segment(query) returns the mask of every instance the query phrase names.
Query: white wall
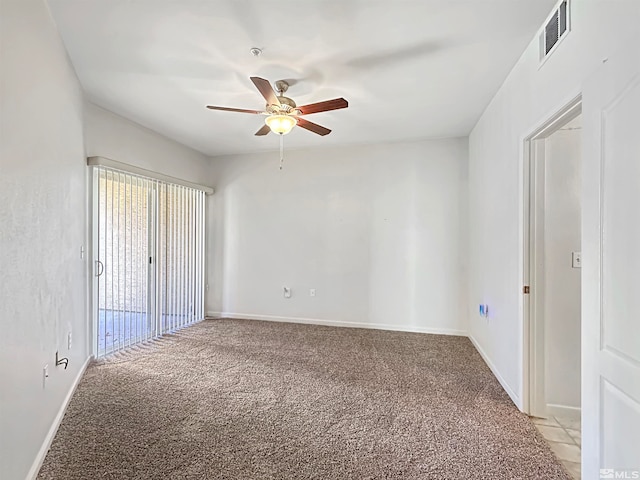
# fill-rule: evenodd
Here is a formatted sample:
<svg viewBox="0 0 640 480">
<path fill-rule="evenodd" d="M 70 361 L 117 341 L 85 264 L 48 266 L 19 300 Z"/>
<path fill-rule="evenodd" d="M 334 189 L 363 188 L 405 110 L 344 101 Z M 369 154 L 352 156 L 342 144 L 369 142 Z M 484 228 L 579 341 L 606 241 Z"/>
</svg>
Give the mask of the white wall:
<svg viewBox="0 0 640 480">
<path fill-rule="evenodd" d="M 7 0 L 1 2 L 0 23 L 0 171 L 0 327 L 0 474 L 1 478 L 18 480 L 25 478 L 83 364 L 88 356 L 85 315 L 86 263 L 80 257 L 81 246 L 86 245 L 85 162 L 83 139 L 81 89 L 43 0 Z M 68 370 L 54 366 L 56 349 L 70 360 Z M 50 376 L 43 389 L 43 367 L 49 364 Z M 73 348 L 67 349 L 67 331 L 73 331 Z"/>
<path fill-rule="evenodd" d="M 539 69 L 537 38 L 533 40 L 479 120 L 469 138 L 469 195 L 470 217 L 469 302 L 470 334 L 515 402 L 522 408 L 523 377 L 522 285 L 522 171 L 523 139 L 581 91 L 581 84 L 605 59 L 632 38 L 640 23 L 640 3 L 636 0 L 573 0 L 572 31 L 546 63 Z M 477 316 L 477 304 L 484 300 L 489 304 L 491 313 L 488 321 Z"/>
<path fill-rule="evenodd" d="M 322 322 L 430 332 L 466 333 L 466 244 L 467 139 L 444 140 L 325 149 L 286 151 L 284 170 L 278 171 L 278 153 L 247 155 L 215 158 L 213 168 L 216 191 L 211 220 L 215 233 L 210 239 L 210 271 L 220 272 L 212 281 L 208 299 L 208 311 L 254 318 L 305 319 Z M 283 299 L 282 286 L 293 288 L 293 298 Z M 309 288 L 316 288 L 317 297 L 309 297 Z"/>
<path fill-rule="evenodd" d="M 140 125 L 91 103 L 87 102 L 85 106 L 85 139 L 87 156 L 101 156 L 142 168 L 196 183 L 202 184 L 209 174 L 210 162 L 209 158 L 203 154 L 165 137 Z"/>
<path fill-rule="evenodd" d="M 581 130 L 563 128 L 545 139 L 544 238 L 544 298 L 545 396 L 548 413 L 559 415 L 574 415 L 580 407 L 581 375 L 581 269 L 572 268 L 572 252 L 580 252 L 581 239 Z M 573 124 L 567 128 L 580 128 Z"/>
<path fill-rule="evenodd" d="M 80 86 L 43 0 L 10 0 L 2 2 L 1 22 L 0 145 L 1 151 L 0 202 L 0 288 L 2 292 L 0 353 L 0 477 L 14 479 L 25 478 L 41 459 L 59 414 L 90 352 L 86 297 L 87 285 L 87 261 L 80 258 L 80 248 L 88 246 L 86 155 L 99 155 L 195 182 L 202 182 L 209 174 L 209 159 L 203 155 L 91 104 L 84 104 Z M 56 349 L 70 360 L 68 370 L 54 366 Z M 44 388 L 42 368 L 49 364 L 50 375 Z M 67 335 L 71 331 L 73 336 L 73 349 L 67 350 Z"/>
<path fill-rule="evenodd" d="M 136 123 L 87 101 L 84 108 L 85 121 L 85 140 L 87 156 L 100 156 L 183 180 L 206 185 L 210 176 L 211 159 L 201 153 L 165 137 Z M 206 209 L 211 209 L 211 195 L 207 199 Z M 210 235 L 208 224 L 206 234 Z M 90 335 L 94 336 L 92 328 Z"/>
</svg>

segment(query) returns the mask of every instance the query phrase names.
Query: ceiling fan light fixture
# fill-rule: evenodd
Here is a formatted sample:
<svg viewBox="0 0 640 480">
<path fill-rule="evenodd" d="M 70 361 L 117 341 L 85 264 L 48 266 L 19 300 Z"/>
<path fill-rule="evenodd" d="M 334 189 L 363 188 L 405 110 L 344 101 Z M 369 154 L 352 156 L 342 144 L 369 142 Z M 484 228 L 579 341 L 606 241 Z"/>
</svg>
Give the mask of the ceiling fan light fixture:
<svg viewBox="0 0 640 480">
<path fill-rule="evenodd" d="M 273 114 L 266 117 L 265 121 L 266 125 L 270 128 L 272 132 L 277 134 L 282 135 L 288 134 L 297 123 L 295 118 L 291 116 L 287 115 Z"/>
</svg>

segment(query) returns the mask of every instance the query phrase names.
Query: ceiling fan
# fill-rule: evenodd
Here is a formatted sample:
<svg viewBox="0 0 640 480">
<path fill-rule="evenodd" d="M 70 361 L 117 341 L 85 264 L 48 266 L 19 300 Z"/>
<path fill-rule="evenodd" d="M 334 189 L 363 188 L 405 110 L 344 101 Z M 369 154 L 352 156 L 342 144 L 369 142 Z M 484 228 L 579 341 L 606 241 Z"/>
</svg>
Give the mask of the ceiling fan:
<svg viewBox="0 0 640 480">
<path fill-rule="evenodd" d="M 264 111 L 233 108 L 207 105 L 209 109 L 262 115 L 266 115 L 265 125 L 256 132 L 255 136 L 263 136 L 271 132 L 281 135 L 288 134 L 296 124 L 305 129 L 322 136 L 329 134 L 331 130 L 302 118 L 305 115 L 339 109 L 348 108 L 348 103 L 343 97 L 302 106 L 297 106 L 293 100 L 283 95 L 290 86 L 284 79 L 275 83 L 278 94 L 274 90 L 268 80 L 258 77 L 249 77 L 267 102 L 266 106 Z"/>
</svg>

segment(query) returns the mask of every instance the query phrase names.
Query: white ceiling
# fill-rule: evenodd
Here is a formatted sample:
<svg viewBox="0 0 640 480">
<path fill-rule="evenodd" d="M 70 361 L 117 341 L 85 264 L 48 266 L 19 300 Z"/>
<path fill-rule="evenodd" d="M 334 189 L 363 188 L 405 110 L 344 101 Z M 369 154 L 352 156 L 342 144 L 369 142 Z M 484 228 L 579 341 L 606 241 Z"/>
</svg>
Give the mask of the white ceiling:
<svg viewBox="0 0 640 480">
<path fill-rule="evenodd" d="M 306 118 L 334 130 L 323 138 L 297 127 L 284 140 L 288 148 L 352 144 L 424 138 L 466 136 L 557 0 L 280 0 L 49 0 L 52 13 L 89 100 L 211 156 L 278 149 L 277 136 L 253 137 L 264 121 L 262 116 L 206 110 L 206 104 L 262 110 L 265 103 L 248 76 L 296 80 L 288 93 L 299 105 L 339 97 L 349 100 L 349 109 L 312 115 Z M 248 52 L 255 45 L 265 52 L 257 59 Z"/>
</svg>

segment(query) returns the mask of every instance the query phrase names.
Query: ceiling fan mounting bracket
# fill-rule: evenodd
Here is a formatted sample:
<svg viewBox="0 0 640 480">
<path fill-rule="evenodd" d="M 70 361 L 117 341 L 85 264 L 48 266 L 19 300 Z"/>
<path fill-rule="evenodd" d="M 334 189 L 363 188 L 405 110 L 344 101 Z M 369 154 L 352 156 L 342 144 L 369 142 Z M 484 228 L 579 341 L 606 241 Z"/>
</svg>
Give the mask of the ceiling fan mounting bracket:
<svg viewBox="0 0 640 480">
<path fill-rule="evenodd" d="M 275 82 L 276 91 L 279 93 L 280 97 L 281 96 L 287 91 L 289 87 L 289 83 L 287 81 L 283 80 L 279 80 Z"/>
</svg>

